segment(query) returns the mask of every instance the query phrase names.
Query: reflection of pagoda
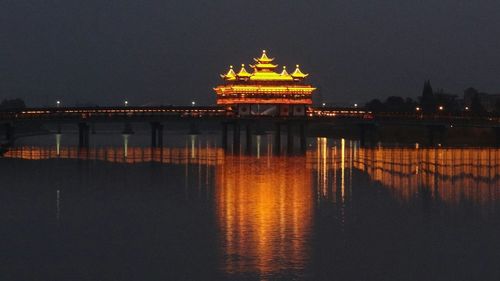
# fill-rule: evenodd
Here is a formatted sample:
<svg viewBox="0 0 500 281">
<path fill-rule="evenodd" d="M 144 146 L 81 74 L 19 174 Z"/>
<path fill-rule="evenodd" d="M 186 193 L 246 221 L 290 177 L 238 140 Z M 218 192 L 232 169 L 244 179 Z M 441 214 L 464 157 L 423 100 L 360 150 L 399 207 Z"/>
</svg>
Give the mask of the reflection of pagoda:
<svg viewBox="0 0 500 281">
<path fill-rule="evenodd" d="M 278 65 L 272 63 L 275 58 L 269 58 L 264 50 L 261 57 L 255 60 L 256 65 L 250 65 L 253 70 L 253 74 L 246 71 L 244 63 L 237 74 L 231 65 L 228 72 L 221 76 L 225 81 L 225 83 L 214 88 L 217 95 L 217 105 L 224 105 L 237 111 L 239 115 L 263 114 L 267 115 L 296 116 L 300 116 L 305 115 L 306 107 L 312 104 L 312 92 L 316 89 L 310 85 L 303 83 L 303 81 L 308 75 L 301 72 L 297 64 L 295 71 L 289 74 L 284 65 L 281 73 L 274 72 Z"/>
</svg>

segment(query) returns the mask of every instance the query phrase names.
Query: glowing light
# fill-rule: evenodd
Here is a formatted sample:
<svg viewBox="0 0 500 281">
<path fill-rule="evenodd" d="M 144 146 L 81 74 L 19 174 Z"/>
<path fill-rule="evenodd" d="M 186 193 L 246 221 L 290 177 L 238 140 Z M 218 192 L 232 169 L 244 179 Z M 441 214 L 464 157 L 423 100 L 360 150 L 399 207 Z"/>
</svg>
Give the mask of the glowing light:
<svg viewBox="0 0 500 281">
<path fill-rule="evenodd" d="M 468 105 L 467 107 L 466 105 L 465 110 L 468 111 L 469 109 Z"/>
<path fill-rule="evenodd" d="M 195 100 L 194 102 L 193 100 L 191 103 L 192 106 L 195 106 L 196 104 Z"/>
<path fill-rule="evenodd" d="M 422 109 L 420 107 L 415 107 L 417 108 L 414 110 L 419 111 Z"/>
<path fill-rule="evenodd" d="M 59 100 L 56 101 L 56 106 L 59 107 L 60 107 L 61 103 L 61 101 Z"/>
<path fill-rule="evenodd" d="M 124 106 L 128 106 L 128 100 L 125 100 L 124 102 Z"/>
<path fill-rule="evenodd" d="M 443 106 L 439 106 L 438 108 L 441 112 L 442 110 L 443 112 L 444 108 Z"/>
<path fill-rule="evenodd" d="M 358 106 L 357 102 L 356 104 L 355 102 L 354 107 L 357 108 Z"/>
</svg>

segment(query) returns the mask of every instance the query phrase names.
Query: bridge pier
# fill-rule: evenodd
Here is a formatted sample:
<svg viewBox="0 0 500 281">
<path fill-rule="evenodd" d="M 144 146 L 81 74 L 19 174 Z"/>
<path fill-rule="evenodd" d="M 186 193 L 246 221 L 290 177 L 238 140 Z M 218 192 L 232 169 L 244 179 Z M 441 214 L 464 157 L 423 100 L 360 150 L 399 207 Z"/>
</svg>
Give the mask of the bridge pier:
<svg viewBox="0 0 500 281">
<path fill-rule="evenodd" d="M 222 141 L 221 139 L 222 148 L 225 150 L 227 150 L 227 146 L 228 128 L 228 123 L 224 122 L 222 124 Z"/>
<path fill-rule="evenodd" d="M 157 122 L 151 122 L 151 147 L 155 148 L 158 147 L 162 147 L 163 145 L 163 126 L 161 123 Z"/>
<path fill-rule="evenodd" d="M 7 142 L 7 144 L 12 145 L 14 141 L 15 133 L 15 127 L 10 123 L 5 123 L 4 126 L 5 135 L 5 139 Z"/>
<path fill-rule="evenodd" d="M 252 152 L 252 133 L 251 126 L 250 124 L 246 124 L 246 153 L 250 155 Z"/>
<path fill-rule="evenodd" d="M 276 123 L 275 125 L 274 148 L 275 146 L 274 153 L 274 154 L 279 155 L 281 152 L 281 125 L 280 123 Z"/>
<path fill-rule="evenodd" d="M 83 122 L 78 124 L 79 130 L 79 147 L 82 148 L 88 148 L 89 146 L 89 140 L 90 126 L 86 123 Z"/>
<path fill-rule="evenodd" d="M 299 124 L 300 146 L 301 153 L 305 153 L 307 149 L 307 143 L 306 130 L 306 126 L 304 122 L 303 122 Z"/>
<path fill-rule="evenodd" d="M 287 152 L 288 154 L 292 154 L 294 150 L 294 134 L 293 125 L 294 125 L 292 121 L 288 121 L 287 124 Z"/>
<path fill-rule="evenodd" d="M 233 153 L 238 154 L 240 153 L 240 133 L 241 135 L 240 127 L 240 123 L 238 122 L 234 122 L 233 125 Z"/>
<path fill-rule="evenodd" d="M 124 128 L 122 132 L 122 134 L 126 134 L 129 135 L 134 134 L 131 124 L 127 122 L 127 123 L 124 124 Z"/>
</svg>

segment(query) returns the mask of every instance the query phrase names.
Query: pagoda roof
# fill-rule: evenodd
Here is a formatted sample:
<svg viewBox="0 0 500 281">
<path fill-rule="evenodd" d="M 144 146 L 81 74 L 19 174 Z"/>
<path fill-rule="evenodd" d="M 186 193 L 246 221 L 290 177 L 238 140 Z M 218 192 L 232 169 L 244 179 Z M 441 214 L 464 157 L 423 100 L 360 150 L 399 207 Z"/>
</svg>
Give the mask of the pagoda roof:
<svg viewBox="0 0 500 281">
<path fill-rule="evenodd" d="M 236 80 L 236 74 L 233 69 L 233 66 L 231 65 L 230 64 L 230 68 L 226 74 L 222 74 L 220 75 L 221 77 L 222 78 L 226 80 Z"/>
<path fill-rule="evenodd" d="M 298 64 L 297 63 L 296 68 L 292 74 L 291 75 L 292 77 L 297 79 L 298 78 L 304 78 L 308 76 L 310 74 L 304 74 L 300 69 Z"/>
<path fill-rule="evenodd" d="M 258 58 L 254 58 L 255 61 L 259 63 L 266 64 L 267 64 L 273 61 L 275 59 L 273 58 L 269 58 L 266 53 L 266 50 L 263 50 L 262 53 L 261 57 L 257 59 Z"/>
<path fill-rule="evenodd" d="M 242 66 L 240 70 L 237 74 L 237 77 L 240 78 L 247 78 L 252 76 L 252 74 L 246 71 L 244 63 L 243 65 L 242 63 Z"/>
</svg>

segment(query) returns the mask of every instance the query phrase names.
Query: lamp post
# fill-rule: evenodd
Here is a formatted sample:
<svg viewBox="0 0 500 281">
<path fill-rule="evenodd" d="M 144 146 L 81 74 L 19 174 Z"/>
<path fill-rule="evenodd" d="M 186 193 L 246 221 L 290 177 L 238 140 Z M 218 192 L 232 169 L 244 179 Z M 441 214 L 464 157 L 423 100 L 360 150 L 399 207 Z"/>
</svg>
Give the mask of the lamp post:
<svg viewBox="0 0 500 281">
<path fill-rule="evenodd" d="M 56 103 L 56 107 L 59 108 L 61 104 L 60 100 L 57 100 Z"/>
<path fill-rule="evenodd" d="M 124 102 L 124 106 L 127 107 L 128 105 L 128 100 L 125 100 Z"/>
<path fill-rule="evenodd" d="M 193 107 L 197 104 L 196 103 L 195 101 L 192 101 L 191 104 Z"/>
</svg>

